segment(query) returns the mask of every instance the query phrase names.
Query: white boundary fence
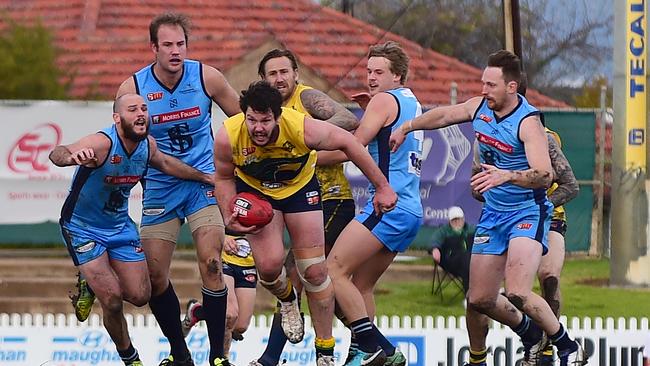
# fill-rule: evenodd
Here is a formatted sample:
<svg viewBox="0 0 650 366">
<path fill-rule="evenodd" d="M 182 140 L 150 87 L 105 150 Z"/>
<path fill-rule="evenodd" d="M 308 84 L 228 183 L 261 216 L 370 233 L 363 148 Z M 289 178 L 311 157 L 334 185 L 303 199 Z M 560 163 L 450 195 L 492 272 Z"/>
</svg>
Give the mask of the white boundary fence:
<svg viewBox="0 0 650 366">
<path fill-rule="evenodd" d="M 94 313 L 86 323 L 78 323 L 73 314 L 0 314 L 0 366 L 59 366 L 122 365 L 115 349 L 103 327 L 99 316 Z M 377 324 L 382 331 L 407 357 L 409 366 L 461 366 L 468 358 L 469 350 L 464 317 L 400 317 L 394 316 L 377 318 Z M 648 332 L 648 318 L 615 319 L 611 318 L 571 318 L 568 324 L 564 316 L 561 320 L 571 330 L 571 334 L 580 340 L 590 355 L 589 365 L 602 366 L 642 366 L 642 342 Z M 126 315 L 133 342 L 146 366 L 155 365 L 166 356 L 169 348 L 152 315 Z M 496 324 L 491 327 L 488 339 L 490 350 L 488 364 L 492 366 L 518 366 L 522 357 L 522 347 L 516 335 L 509 328 Z M 254 318 L 243 342 L 234 342 L 231 351 L 231 361 L 237 365 L 246 365 L 251 360 L 260 356 L 266 343 L 271 319 L 262 315 Z M 315 365 L 313 345 L 314 337 L 308 317 L 305 338 L 301 343 L 294 345 L 288 344 L 283 353 L 288 366 Z M 209 344 L 205 327 L 199 324 L 187 337 L 187 342 L 197 366 L 208 365 L 207 357 Z M 335 352 L 339 365 L 345 358 L 348 345 L 348 331 L 338 322 L 333 331 L 337 344 Z"/>
</svg>

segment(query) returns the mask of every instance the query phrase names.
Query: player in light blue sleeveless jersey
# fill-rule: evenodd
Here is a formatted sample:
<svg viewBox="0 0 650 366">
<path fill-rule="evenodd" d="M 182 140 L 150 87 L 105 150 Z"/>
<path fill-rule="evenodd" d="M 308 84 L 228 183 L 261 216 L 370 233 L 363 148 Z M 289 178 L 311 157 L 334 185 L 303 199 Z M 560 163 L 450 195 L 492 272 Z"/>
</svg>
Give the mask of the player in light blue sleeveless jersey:
<svg viewBox="0 0 650 366">
<path fill-rule="evenodd" d="M 138 353 L 133 346 L 125 326 L 122 304 L 124 300 L 141 307 L 149 300 L 151 289 L 144 257 L 136 227 L 128 213 L 128 201 L 131 188 L 141 180 L 147 169 L 148 165 L 182 178 L 210 182 L 212 177 L 184 164 L 179 160 L 159 152 L 154 139 L 148 136 L 147 106 L 141 96 L 134 94 L 126 94 L 116 99 L 113 110 L 114 125 L 71 144 L 58 146 L 50 153 L 50 160 L 57 166 L 78 165 L 69 193 L 61 212 L 60 222 L 62 234 L 73 262 L 100 302 L 103 310 L 104 325 L 125 365 L 142 366 Z"/>
<path fill-rule="evenodd" d="M 220 255 L 224 238 L 223 219 L 216 204 L 213 185 L 175 179 L 152 169 L 145 179 L 141 236 L 148 263 L 152 289 L 150 307 L 170 345 L 170 357 L 162 361 L 161 365 L 194 365 L 182 333 L 178 298 L 169 279 L 169 268 L 181 224 L 187 221 L 195 243 L 202 282 L 203 304 L 208 315 L 206 321 L 210 343 L 210 365 L 227 365 L 223 350 L 227 291 L 223 280 Z M 184 15 L 165 13 L 154 18 L 150 24 L 150 45 L 156 60 L 124 81 L 117 92 L 118 97 L 124 93 L 137 93 L 145 97 L 151 109 L 150 128 L 161 149 L 206 173 L 213 173 L 213 140 L 211 128 L 211 105 L 214 100 L 229 117 L 239 112 L 238 96 L 220 72 L 213 67 L 186 59 L 189 21 Z"/>
<path fill-rule="evenodd" d="M 375 308 L 373 294 L 375 284 L 397 254 L 406 250 L 416 235 L 422 222 L 422 208 L 419 191 L 423 133 L 407 136 L 405 149 L 394 153 L 390 151 L 389 140 L 391 132 L 422 113 L 420 104 L 409 88 L 404 87 L 408 72 L 408 57 L 397 42 L 389 42 L 370 47 L 367 66 L 369 94 L 362 94 L 354 97 L 365 111 L 355 135 L 362 144 L 367 145 L 371 155 L 399 197 L 396 208 L 389 212 L 374 212 L 371 203 L 346 226 L 338 238 L 328 258 L 328 269 L 334 283 L 337 302 L 344 314 L 353 336 L 345 365 L 405 365 L 405 356 L 391 344 L 372 323 Z M 339 153 L 319 153 L 318 164 L 324 165 L 343 160 Z M 375 188 L 371 185 L 368 189 L 373 196 Z"/>
<path fill-rule="evenodd" d="M 545 300 L 531 290 L 543 254 L 546 250 L 546 241 L 553 207 L 546 198 L 545 190 L 554 181 L 546 135 L 537 110 L 516 92 L 521 79 L 520 61 L 517 56 L 503 49 L 490 55 L 482 77 L 482 96 L 472 98 L 461 104 L 432 109 L 396 130 L 391 137 L 392 148 L 397 149 L 410 131 L 439 128 L 472 120 L 479 145 L 482 170 L 471 178 L 472 189 L 482 194 L 486 200 L 476 232 L 471 258 L 467 316 L 467 325 L 470 342 L 470 365 L 485 366 L 487 357 L 486 340 L 488 324 L 484 314 L 510 327 L 521 337 L 524 348 L 523 365 L 536 365 L 546 344 L 542 329 L 556 347 L 562 365 L 582 365 L 586 363 L 586 356 L 578 342 L 571 339 Z M 499 288 L 505 279 L 506 297 L 500 294 Z"/>
</svg>

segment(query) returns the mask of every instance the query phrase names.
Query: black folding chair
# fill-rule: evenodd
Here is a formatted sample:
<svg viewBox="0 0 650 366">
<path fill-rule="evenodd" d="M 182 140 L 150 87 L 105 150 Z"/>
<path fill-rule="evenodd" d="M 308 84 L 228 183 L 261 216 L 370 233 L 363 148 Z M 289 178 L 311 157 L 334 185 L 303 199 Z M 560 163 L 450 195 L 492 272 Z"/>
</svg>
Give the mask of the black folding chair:
<svg viewBox="0 0 650 366">
<path fill-rule="evenodd" d="M 446 271 L 435 261 L 433 261 L 434 268 L 432 281 L 431 294 L 439 296 L 442 303 L 451 303 L 459 297 L 464 297 L 463 283 L 461 278 Z M 448 293 L 448 297 L 445 302 L 445 295 L 444 290 L 451 285 L 453 290 L 450 298 Z"/>
</svg>

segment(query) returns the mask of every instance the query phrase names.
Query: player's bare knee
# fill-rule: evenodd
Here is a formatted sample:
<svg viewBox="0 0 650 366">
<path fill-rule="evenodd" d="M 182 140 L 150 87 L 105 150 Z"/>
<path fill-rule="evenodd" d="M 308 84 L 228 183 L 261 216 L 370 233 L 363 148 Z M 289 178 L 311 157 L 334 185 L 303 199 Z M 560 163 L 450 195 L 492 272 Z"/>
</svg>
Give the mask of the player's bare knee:
<svg viewBox="0 0 650 366">
<path fill-rule="evenodd" d="M 527 294 L 517 291 L 507 291 L 506 296 L 510 302 L 511 303 L 518 309 L 522 312 L 527 300 Z"/>
<path fill-rule="evenodd" d="M 221 274 L 222 269 L 221 262 L 220 258 L 216 256 L 210 256 L 204 260 L 204 264 L 206 268 L 208 276 L 220 276 Z"/>
<path fill-rule="evenodd" d="M 467 305 L 470 309 L 483 314 L 490 311 L 496 307 L 496 299 L 470 298 Z"/>
<path fill-rule="evenodd" d="M 102 306 L 102 310 L 107 313 L 116 314 L 123 312 L 123 299 L 120 293 L 111 293 L 100 300 Z"/>
<path fill-rule="evenodd" d="M 542 287 L 545 294 L 554 294 L 558 291 L 559 287 L 559 278 L 555 276 L 547 276 L 541 281 L 542 283 Z"/>
<path fill-rule="evenodd" d="M 133 305 L 137 307 L 141 307 L 147 304 L 150 298 L 149 294 L 139 294 L 134 296 L 133 296 L 126 300 Z"/>
<path fill-rule="evenodd" d="M 345 274 L 344 268 L 339 264 L 341 263 L 334 258 L 330 257 L 329 257 L 326 262 L 327 266 L 328 274 L 332 279 L 332 280 L 336 280 L 344 276 Z"/>
</svg>

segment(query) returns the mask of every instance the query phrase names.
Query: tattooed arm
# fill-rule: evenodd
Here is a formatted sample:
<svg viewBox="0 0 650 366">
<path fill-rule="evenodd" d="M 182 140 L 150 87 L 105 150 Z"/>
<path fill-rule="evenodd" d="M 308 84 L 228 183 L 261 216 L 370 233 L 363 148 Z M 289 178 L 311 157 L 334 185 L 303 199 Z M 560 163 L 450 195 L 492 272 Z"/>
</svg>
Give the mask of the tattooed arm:
<svg viewBox="0 0 650 366">
<path fill-rule="evenodd" d="M 551 134 L 547 133 L 547 137 L 551 162 L 555 175 L 555 181 L 558 185 L 557 187 L 548 197 L 555 207 L 561 206 L 577 196 L 579 188 L 576 178 L 568 161 L 564 155 L 559 145 Z"/>
<path fill-rule="evenodd" d="M 355 130 L 359 126 L 359 122 L 353 113 L 351 112 L 324 93 L 315 89 L 309 89 L 303 91 L 300 96 L 302 104 L 313 118 L 316 119 L 325 121 L 349 131 Z"/>
<path fill-rule="evenodd" d="M 471 170 L 471 176 L 478 174 L 481 170 L 479 151 L 478 141 L 474 139 L 473 150 L 473 158 Z M 485 199 L 481 193 L 476 190 L 472 187 L 470 187 L 473 198 L 480 202 L 485 202 Z"/>
</svg>

